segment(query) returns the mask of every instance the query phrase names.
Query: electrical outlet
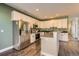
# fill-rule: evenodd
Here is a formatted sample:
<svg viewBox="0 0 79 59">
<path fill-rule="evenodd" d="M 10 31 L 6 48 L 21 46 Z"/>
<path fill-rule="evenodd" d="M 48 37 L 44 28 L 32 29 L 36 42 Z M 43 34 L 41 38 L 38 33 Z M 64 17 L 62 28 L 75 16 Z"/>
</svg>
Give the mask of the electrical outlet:
<svg viewBox="0 0 79 59">
<path fill-rule="evenodd" d="M 1 32 L 4 32 L 3 28 L 2 30 L 1 28 Z"/>
</svg>

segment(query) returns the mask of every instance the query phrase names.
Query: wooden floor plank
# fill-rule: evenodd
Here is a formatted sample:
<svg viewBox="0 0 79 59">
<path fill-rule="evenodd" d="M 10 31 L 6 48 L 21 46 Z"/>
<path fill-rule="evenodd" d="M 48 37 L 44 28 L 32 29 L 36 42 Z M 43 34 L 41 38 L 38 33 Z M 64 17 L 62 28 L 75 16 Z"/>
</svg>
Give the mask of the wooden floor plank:
<svg viewBox="0 0 79 59">
<path fill-rule="evenodd" d="M 58 54 L 59 56 L 79 56 L 79 40 L 70 40 L 68 42 L 64 42 L 64 41 L 59 41 L 59 53 Z M 33 44 L 26 48 L 19 51 L 13 49 L 12 50 L 7 51 L 0 54 L 0 56 L 42 56 L 40 55 L 40 51 L 41 51 L 40 44 L 37 44 L 38 42 L 33 43 Z M 72 39 L 72 38 L 69 38 L 69 39 Z M 37 45 L 36 44 L 37 44 Z"/>
</svg>

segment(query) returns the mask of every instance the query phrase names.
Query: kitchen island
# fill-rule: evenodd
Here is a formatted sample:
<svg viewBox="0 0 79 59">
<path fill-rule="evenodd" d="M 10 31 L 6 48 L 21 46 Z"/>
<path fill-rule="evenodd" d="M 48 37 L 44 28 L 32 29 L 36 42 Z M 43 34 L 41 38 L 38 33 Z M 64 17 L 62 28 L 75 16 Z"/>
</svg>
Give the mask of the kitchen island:
<svg viewBox="0 0 79 59">
<path fill-rule="evenodd" d="M 54 31 L 52 32 L 42 32 L 43 34 L 41 36 L 41 55 L 50 56 L 57 56 L 58 54 L 59 46 L 59 42 L 57 38 L 58 32 Z"/>
</svg>

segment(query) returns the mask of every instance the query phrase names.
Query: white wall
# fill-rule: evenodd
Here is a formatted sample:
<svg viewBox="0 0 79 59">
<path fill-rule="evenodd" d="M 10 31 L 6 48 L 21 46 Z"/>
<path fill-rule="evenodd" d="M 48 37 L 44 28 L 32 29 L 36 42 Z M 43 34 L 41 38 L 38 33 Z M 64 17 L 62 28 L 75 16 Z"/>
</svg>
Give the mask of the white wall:
<svg viewBox="0 0 79 59">
<path fill-rule="evenodd" d="M 72 21 L 71 29 L 71 33 L 74 39 L 75 38 L 79 38 L 79 18 L 77 17 L 71 17 Z"/>
</svg>

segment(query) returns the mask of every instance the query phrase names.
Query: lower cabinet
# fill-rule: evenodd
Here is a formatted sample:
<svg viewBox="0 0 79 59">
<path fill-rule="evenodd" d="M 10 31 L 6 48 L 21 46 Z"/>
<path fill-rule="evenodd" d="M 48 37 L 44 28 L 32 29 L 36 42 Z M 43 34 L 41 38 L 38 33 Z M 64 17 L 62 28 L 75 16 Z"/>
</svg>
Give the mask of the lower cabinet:
<svg viewBox="0 0 79 59">
<path fill-rule="evenodd" d="M 69 40 L 68 37 L 68 33 L 59 33 L 59 40 L 62 41 L 68 41 Z"/>
<path fill-rule="evenodd" d="M 32 33 L 30 36 L 30 43 L 36 42 L 35 41 L 35 33 Z"/>
<path fill-rule="evenodd" d="M 57 56 L 58 55 L 58 51 L 59 49 L 57 44 L 57 40 L 53 39 L 53 38 L 41 37 L 41 55 L 50 56 Z"/>
<path fill-rule="evenodd" d="M 57 32 L 53 32 L 53 37 L 41 37 L 41 55 L 48 56 L 57 56 L 58 55 L 59 47 L 59 42 L 58 44 L 59 41 L 57 39 Z"/>
</svg>

